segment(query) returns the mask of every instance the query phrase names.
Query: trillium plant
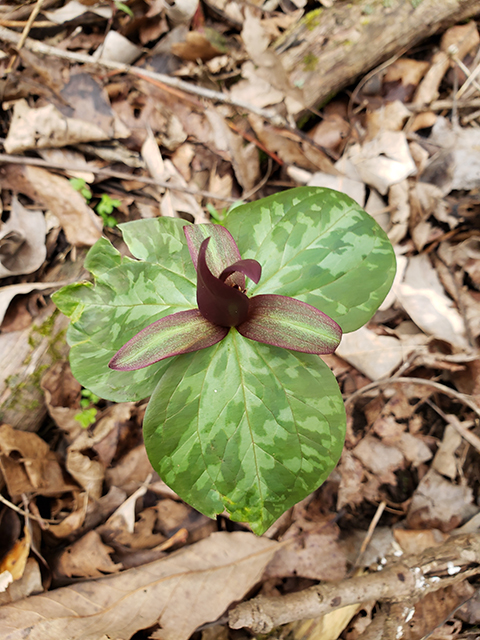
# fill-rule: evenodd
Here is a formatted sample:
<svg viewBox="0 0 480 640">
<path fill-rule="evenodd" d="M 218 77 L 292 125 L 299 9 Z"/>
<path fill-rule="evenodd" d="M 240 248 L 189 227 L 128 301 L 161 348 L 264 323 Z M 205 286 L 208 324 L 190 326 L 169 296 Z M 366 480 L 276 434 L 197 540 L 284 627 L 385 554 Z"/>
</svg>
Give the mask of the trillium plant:
<svg viewBox="0 0 480 640">
<path fill-rule="evenodd" d="M 211 224 L 192 225 L 180 219 L 164 218 L 141 220 L 119 225 L 132 258 L 124 257 L 103 237 L 90 249 L 84 266 L 92 273 L 94 282 L 72 284 L 55 293 L 54 302 L 72 320 L 67 333 L 72 371 L 81 384 L 99 396 L 116 402 L 135 401 L 150 397 L 144 420 L 144 438 L 150 461 L 164 481 L 182 498 L 210 518 L 226 510 L 234 521 L 248 522 L 259 535 L 287 509 L 318 487 L 329 475 L 341 454 L 345 431 L 345 414 L 341 394 L 332 372 L 319 356 L 334 352 L 344 332 L 356 330 L 370 319 L 392 286 L 396 260 L 390 242 L 378 224 L 349 197 L 327 188 L 302 187 L 234 208 L 226 217 L 223 226 Z"/>
</svg>

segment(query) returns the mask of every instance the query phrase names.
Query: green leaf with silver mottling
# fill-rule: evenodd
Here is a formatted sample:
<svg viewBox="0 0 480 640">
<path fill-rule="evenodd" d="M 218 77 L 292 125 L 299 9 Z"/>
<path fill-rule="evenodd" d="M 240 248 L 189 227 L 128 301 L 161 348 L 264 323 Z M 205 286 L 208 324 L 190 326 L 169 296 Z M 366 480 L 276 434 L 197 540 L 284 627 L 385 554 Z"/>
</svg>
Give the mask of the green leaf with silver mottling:
<svg viewBox="0 0 480 640">
<path fill-rule="evenodd" d="M 109 361 L 123 345 L 145 327 L 167 315 L 196 308 L 196 275 L 183 234 L 184 221 L 168 219 L 155 219 L 144 227 L 135 222 L 122 225 L 127 244 L 133 255 L 150 260 L 146 262 L 123 258 L 105 238 L 100 239 L 87 254 L 86 263 L 95 277 L 94 285 L 89 283 L 69 285 L 53 295 L 54 302 L 72 321 L 67 332 L 67 340 L 71 347 L 70 360 L 72 371 L 81 384 L 101 397 L 118 402 L 142 400 L 151 394 L 164 370 L 168 367 L 170 360 L 163 361 L 141 370 L 132 372 L 115 371 L 108 368 Z"/>
<path fill-rule="evenodd" d="M 356 330 L 369 320 L 382 302 L 390 289 L 395 273 L 395 256 L 387 236 L 371 216 L 364 212 L 357 203 L 344 194 L 326 188 L 303 187 L 276 194 L 264 199 L 235 208 L 226 218 L 224 225 L 233 235 L 243 258 L 255 258 L 262 266 L 262 277 L 259 283 L 250 285 L 248 295 L 277 294 L 296 298 L 317 308 L 337 322 L 345 333 Z"/>
<path fill-rule="evenodd" d="M 233 520 L 250 522 L 254 531 L 260 534 L 287 509 L 305 497 L 325 480 L 335 465 L 341 453 L 345 430 L 345 417 L 342 398 L 333 374 L 319 357 L 285 350 L 245 339 L 232 328 L 226 338 L 215 346 L 176 358 L 160 379 L 147 408 L 144 423 L 145 442 L 151 462 L 164 481 L 194 507 L 210 517 L 227 510 Z"/>
</svg>

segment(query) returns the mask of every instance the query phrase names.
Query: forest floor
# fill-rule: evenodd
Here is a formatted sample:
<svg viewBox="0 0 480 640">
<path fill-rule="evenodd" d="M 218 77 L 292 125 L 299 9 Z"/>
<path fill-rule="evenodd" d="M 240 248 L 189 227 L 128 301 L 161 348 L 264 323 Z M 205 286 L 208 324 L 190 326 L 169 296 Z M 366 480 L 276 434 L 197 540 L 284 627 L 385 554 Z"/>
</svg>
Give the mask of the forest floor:
<svg viewBox="0 0 480 640">
<path fill-rule="evenodd" d="M 263 636 L 293 640 L 421 639 L 479 638 L 480 596 L 475 578 L 480 571 L 480 79 L 480 25 L 472 19 L 447 27 L 355 78 L 321 106 L 301 105 L 301 88 L 289 86 L 276 45 L 311 11 L 334 12 L 344 1 L 242 0 L 145 0 L 109 1 L 41 0 L 31 4 L 0 6 L 0 87 L 2 92 L 0 173 L 2 216 L 0 226 L 0 406 L 0 638 L 231 640 Z M 348 410 L 346 444 L 339 464 L 321 488 L 283 515 L 262 538 L 224 516 L 212 521 L 182 502 L 150 467 L 140 430 L 146 402 L 112 404 L 83 389 L 69 370 L 64 319 L 48 297 L 60 284 L 83 279 L 84 252 L 103 234 L 124 251 L 117 223 L 162 215 L 198 222 L 220 221 L 229 207 L 301 185 L 328 187 L 350 194 L 385 229 L 396 251 L 398 268 L 392 292 L 366 327 L 345 336 L 336 354 L 323 357 L 338 380 Z M 289 596 L 319 583 L 330 604 L 315 618 L 295 622 L 296 600 L 290 624 L 278 625 L 247 608 L 229 616 L 241 598 Z M 417 578 L 400 590 L 391 577 L 405 571 Z"/>
</svg>

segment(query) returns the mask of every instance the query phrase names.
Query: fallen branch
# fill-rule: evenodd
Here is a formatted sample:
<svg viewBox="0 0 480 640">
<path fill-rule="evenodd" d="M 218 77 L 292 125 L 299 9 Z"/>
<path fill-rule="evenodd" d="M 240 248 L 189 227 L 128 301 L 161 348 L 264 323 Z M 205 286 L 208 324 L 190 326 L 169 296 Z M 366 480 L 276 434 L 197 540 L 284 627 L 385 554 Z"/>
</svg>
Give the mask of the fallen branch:
<svg viewBox="0 0 480 640">
<path fill-rule="evenodd" d="M 320 584 L 305 590 L 282 597 L 267 597 L 261 596 L 240 604 L 229 613 L 229 626 L 234 629 L 248 627 L 255 633 L 267 633 L 277 626 L 298 620 L 319 617 L 349 605 L 364 603 L 368 601 L 396 602 L 417 601 L 429 593 L 455 584 L 480 573 L 480 533 L 451 536 L 442 546 L 426 550 L 421 554 L 409 556 L 386 567 L 381 571 L 345 580 L 338 583 Z"/>
</svg>

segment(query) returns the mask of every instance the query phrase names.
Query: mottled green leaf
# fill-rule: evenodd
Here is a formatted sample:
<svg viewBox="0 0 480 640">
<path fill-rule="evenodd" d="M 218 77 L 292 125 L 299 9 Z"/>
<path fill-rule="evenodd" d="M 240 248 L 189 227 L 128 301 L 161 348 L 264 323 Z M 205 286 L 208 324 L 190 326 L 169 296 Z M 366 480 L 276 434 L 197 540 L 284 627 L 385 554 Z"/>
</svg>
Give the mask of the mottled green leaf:
<svg viewBox="0 0 480 640">
<path fill-rule="evenodd" d="M 73 318 L 66 335 L 71 348 L 70 359 L 73 374 L 80 382 L 101 397 L 118 402 L 139 400 L 149 396 L 170 361 L 162 361 L 148 368 L 133 372 L 115 371 L 108 368 L 108 364 L 117 351 L 142 329 L 170 313 L 196 308 L 196 274 L 192 264 L 183 233 L 183 221 L 167 219 L 147 220 L 147 230 L 136 222 L 121 225 L 132 254 L 148 258 L 152 262 L 141 262 L 126 258 L 122 259 L 106 239 L 100 239 L 87 254 L 86 264 L 93 270 L 95 277 L 94 285 L 89 283 L 71 285 L 54 294 L 54 301 L 63 313 Z M 142 252 L 142 240 L 146 243 Z"/>
<path fill-rule="evenodd" d="M 145 442 L 150 459 L 163 480 L 194 507 L 212 517 L 226 509 L 234 520 L 250 522 L 255 532 L 260 534 L 288 508 L 306 496 L 323 482 L 336 464 L 342 450 L 345 427 L 345 417 L 342 398 L 333 374 L 319 357 L 285 350 L 245 339 L 233 328 L 217 346 L 176 358 L 160 379 L 148 406 L 144 423 Z"/>
<path fill-rule="evenodd" d="M 243 258 L 255 258 L 262 266 L 262 277 L 259 283 L 250 285 L 248 295 L 273 293 L 298 298 L 324 312 L 339 324 L 344 332 L 356 330 L 370 319 L 389 291 L 395 274 L 395 256 L 388 238 L 379 225 L 350 198 L 333 190 L 315 187 L 303 187 L 276 194 L 267 198 L 235 208 L 227 217 L 224 224 L 234 237 Z"/>
</svg>

